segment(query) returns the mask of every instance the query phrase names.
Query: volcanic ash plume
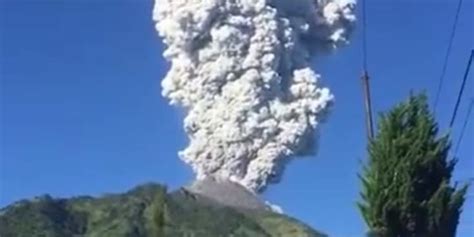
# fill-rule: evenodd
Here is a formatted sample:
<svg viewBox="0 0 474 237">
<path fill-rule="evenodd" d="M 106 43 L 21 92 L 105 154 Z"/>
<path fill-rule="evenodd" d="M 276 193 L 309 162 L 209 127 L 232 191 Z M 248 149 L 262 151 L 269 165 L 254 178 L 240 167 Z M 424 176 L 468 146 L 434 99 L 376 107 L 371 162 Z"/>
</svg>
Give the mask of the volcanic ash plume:
<svg viewBox="0 0 474 237">
<path fill-rule="evenodd" d="M 171 68 L 162 83 L 164 96 L 170 99 L 171 103 L 184 107 L 187 114 L 183 125 L 189 138 L 189 146 L 179 153 L 181 159 L 192 166 L 199 180 L 210 176 L 237 182 L 253 192 L 261 192 L 268 183 L 277 182 L 290 156 L 313 152 L 308 148 L 313 147 L 314 133 L 332 103 L 333 96 L 328 89 L 320 86 L 319 77 L 310 67 L 310 56 L 330 50 L 346 40 L 354 19 L 354 1 L 348 0 L 156 0 L 154 15 L 157 30 L 167 46 L 164 55 L 171 63 Z"/>
</svg>

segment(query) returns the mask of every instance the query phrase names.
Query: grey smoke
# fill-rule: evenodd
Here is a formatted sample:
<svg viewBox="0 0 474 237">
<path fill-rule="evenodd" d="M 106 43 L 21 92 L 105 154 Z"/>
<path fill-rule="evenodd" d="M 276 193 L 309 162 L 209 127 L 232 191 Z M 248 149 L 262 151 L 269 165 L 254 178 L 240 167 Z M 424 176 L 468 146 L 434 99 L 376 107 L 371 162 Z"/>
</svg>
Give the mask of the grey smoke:
<svg viewBox="0 0 474 237">
<path fill-rule="evenodd" d="M 156 0 L 153 17 L 156 22 L 156 28 L 167 47 L 163 56 L 171 62 L 171 68 L 162 83 L 164 96 L 173 104 L 184 108 L 187 114 L 184 120 L 184 127 L 189 139 L 189 146 L 179 153 L 180 158 L 192 167 L 198 179 L 202 180 L 210 176 L 238 183 L 252 192 L 260 192 L 270 183 L 278 182 L 286 163 L 296 154 L 304 154 L 311 151 L 306 148 L 313 147 L 314 134 L 332 104 L 333 96 L 328 88 L 322 87 L 320 76 L 311 69 L 310 58 L 324 52 L 347 42 L 348 35 L 355 20 L 354 11 L 355 1 L 349 0 Z"/>
</svg>

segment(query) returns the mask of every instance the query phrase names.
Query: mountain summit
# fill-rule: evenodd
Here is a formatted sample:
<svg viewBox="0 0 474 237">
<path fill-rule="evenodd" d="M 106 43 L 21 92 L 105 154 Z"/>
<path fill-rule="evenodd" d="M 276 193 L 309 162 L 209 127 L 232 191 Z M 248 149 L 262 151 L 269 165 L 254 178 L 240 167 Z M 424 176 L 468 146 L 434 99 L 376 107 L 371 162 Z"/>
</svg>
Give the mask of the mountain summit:
<svg viewBox="0 0 474 237">
<path fill-rule="evenodd" d="M 189 186 L 188 186 L 183 189 L 189 190 L 188 191 L 210 199 L 216 202 L 225 206 L 237 208 L 250 210 L 269 211 L 271 208 L 262 200 L 255 194 L 249 191 L 244 187 L 239 184 L 223 179 L 216 178 L 212 177 L 208 177 L 202 180 L 197 180 Z"/>
<path fill-rule="evenodd" d="M 306 225 L 292 218 L 268 210 L 268 207 L 253 194 L 231 183 L 224 183 L 213 180 L 204 180 L 172 192 L 167 192 L 164 186 L 156 184 L 147 184 L 139 186 L 125 193 L 108 195 L 99 198 L 87 197 L 78 197 L 67 199 L 56 199 L 46 195 L 29 200 L 22 200 L 0 210 L 0 237 L 37 237 L 41 236 L 54 237 L 227 237 L 321 237 L 325 236 Z"/>
</svg>

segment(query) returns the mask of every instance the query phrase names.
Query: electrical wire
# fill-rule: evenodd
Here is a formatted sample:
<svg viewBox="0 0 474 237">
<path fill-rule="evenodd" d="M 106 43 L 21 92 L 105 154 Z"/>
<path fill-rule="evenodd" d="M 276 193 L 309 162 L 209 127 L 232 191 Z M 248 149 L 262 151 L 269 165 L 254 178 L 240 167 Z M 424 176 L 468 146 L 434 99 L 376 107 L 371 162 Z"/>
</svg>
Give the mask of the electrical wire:
<svg viewBox="0 0 474 237">
<path fill-rule="evenodd" d="M 458 94 L 457 99 L 452 116 L 449 127 L 452 128 L 456 118 L 457 113 L 459 106 L 463 93 L 466 83 L 470 70 L 470 69 L 474 54 L 474 50 L 471 50 L 470 58 L 469 59 L 466 70 L 465 71 L 462 83 Z"/>
<path fill-rule="evenodd" d="M 459 0 L 457 6 L 454 22 L 452 26 L 447 49 L 444 59 L 443 65 L 438 83 L 438 85 L 436 93 L 433 108 L 435 114 L 437 112 L 436 111 L 439 99 L 443 85 L 444 78 L 446 73 L 448 62 L 456 32 L 457 25 L 463 0 Z"/>
<path fill-rule="evenodd" d="M 474 99 L 471 99 L 471 101 L 469 105 L 468 111 L 464 121 L 462 129 L 455 147 L 454 157 L 457 157 L 457 154 L 463 138 L 464 136 L 465 131 L 467 127 L 468 122 L 469 122 L 472 109 L 472 108 L 474 104 Z"/>
</svg>

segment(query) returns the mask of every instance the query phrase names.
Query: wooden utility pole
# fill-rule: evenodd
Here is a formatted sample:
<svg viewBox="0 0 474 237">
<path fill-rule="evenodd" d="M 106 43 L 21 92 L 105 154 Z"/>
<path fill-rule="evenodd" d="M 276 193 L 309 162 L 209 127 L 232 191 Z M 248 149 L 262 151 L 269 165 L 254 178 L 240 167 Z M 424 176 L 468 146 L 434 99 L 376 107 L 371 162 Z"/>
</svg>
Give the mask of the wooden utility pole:
<svg viewBox="0 0 474 237">
<path fill-rule="evenodd" d="M 373 139 L 374 133 L 372 113 L 371 97 L 370 90 L 368 70 L 367 63 L 367 35 L 366 30 L 367 32 L 366 5 L 366 1 L 362 0 L 362 59 L 363 73 L 361 77 L 363 89 L 365 106 L 366 122 L 367 136 L 369 141 Z"/>
<path fill-rule="evenodd" d="M 365 69 L 361 78 L 363 86 L 365 107 L 366 119 L 367 135 L 370 141 L 373 138 L 374 134 L 372 111 L 371 98 L 369 81 L 369 77 L 367 72 Z"/>
</svg>

